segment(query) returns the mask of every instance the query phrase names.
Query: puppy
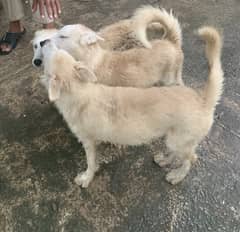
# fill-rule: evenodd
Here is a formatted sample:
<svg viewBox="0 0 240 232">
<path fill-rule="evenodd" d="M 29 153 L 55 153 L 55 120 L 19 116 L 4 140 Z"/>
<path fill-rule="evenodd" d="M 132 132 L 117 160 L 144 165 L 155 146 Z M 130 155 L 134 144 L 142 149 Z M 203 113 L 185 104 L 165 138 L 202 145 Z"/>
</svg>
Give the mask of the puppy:
<svg viewBox="0 0 240 232">
<path fill-rule="evenodd" d="M 154 87 L 145 89 L 129 87 L 112 87 L 94 83 L 97 79 L 93 72 L 87 67 L 81 63 L 76 61 L 66 51 L 58 49 L 52 41 L 45 41 L 43 48 L 45 73 L 46 79 L 42 81 L 47 89 L 50 101 L 53 101 L 58 109 L 64 117 L 69 127 L 76 136 L 78 140 L 82 142 L 86 152 L 88 166 L 86 171 L 80 174 L 75 178 L 75 182 L 82 187 L 87 187 L 92 180 L 98 168 L 96 160 L 96 149 L 95 145 L 97 141 L 107 141 L 115 144 L 130 145 L 138 145 L 149 142 L 165 135 L 166 137 L 166 144 L 171 153 L 166 159 L 160 155 L 155 155 L 155 160 L 159 165 L 163 166 L 171 162 L 174 157 L 178 157 L 182 162 L 180 167 L 172 170 L 167 174 L 166 178 L 168 182 L 175 184 L 183 180 L 189 171 L 191 166 L 191 162 L 196 159 L 195 148 L 208 132 L 212 126 L 215 107 L 219 100 L 222 92 L 223 82 L 223 73 L 220 60 L 222 43 L 220 36 L 214 28 L 208 27 L 199 28 L 199 34 L 206 42 L 206 55 L 209 63 L 210 69 L 208 80 L 201 95 L 191 88 L 183 86 L 164 87 L 160 88 Z"/>
<path fill-rule="evenodd" d="M 124 51 L 112 51 L 103 49 L 99 42 L 103 39 L 92 30 L 82 25 L 71 25 L 63 27 L 54 38 L 54 41 L 58 47 L 67 51 L 76 59 L 83 62 L 85 65 L 90 67 L 98 77 L 98 82 L 106 85 L 115 86 L 149 87 L 159 83 L 166 85 L 183 85 L 182 76 L 183 53 L 181 47 L 181 43 L 182 39 L 181 30 L 178 20 L 170 13 L 168 13 L 164 10 L 157 9 L 150 6 L 146 6 L 137 10 L 132 21 L 133 27 L 136 28 L 136 37 L 148 48 L 137 48 Z M 156 40 L 151 43 L 146 39 L 146 25 L 153 22 L 157 22 L 164 26 L 168 39 L 160 40 Z M 142 21 L 141 16 L 145 19 Z"/>
</svg>

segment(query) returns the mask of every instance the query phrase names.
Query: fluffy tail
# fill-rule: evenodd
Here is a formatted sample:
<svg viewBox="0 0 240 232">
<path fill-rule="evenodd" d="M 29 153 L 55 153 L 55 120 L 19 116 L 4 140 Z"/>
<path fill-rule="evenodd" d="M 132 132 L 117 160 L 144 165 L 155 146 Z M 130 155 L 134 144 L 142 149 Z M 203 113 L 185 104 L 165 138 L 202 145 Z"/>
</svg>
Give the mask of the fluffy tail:
<svg viewBox="0 0 240 232">
<path fill-rule="evenodd" d="M 134 28 L 137 39 L 141 41 L 146 48 L 152 48 L 151 44 L 147 38 L 146 30 L 149 24 L 154 23 L 156 22 L 161 24 L 164 27 L 167 38 L 173 43 L 181 47 L 182 43 L 182 34 L 180 25 L 178 20 L 173 15 L 171 10 L 169 14 L 165 9 L 161 9 L 155 8 L 151 6 L 144 6 L 138 9 L 137 9 L 133 17 L 133 20 Z"/>
<path fill-rule="evenodd" d="M 209 74 L 208 79 L 206 85 L 204 89 L 204 95 L 206 107 L 211 110 L 214 110 L 217 104 L 220 99 L 222 92 L 224 76 L 221 65 L 221 55 L 222 41 L 221 37 L 216 29 L 209 27 L 206 26 L 201 28 L 198 31 L 199 36 L 206 42 L 206 46 L 205 50 L 206 56 L 208 60 L 210 71 L 209 69 Z"/>
</svg>

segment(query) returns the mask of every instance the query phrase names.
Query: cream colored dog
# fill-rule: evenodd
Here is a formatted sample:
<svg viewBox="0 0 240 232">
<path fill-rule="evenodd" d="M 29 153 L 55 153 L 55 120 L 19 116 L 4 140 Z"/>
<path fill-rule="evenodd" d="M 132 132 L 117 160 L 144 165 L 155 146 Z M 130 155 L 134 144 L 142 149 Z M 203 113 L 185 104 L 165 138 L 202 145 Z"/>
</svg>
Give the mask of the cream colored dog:
<svg viewBox="0 0 240 232">
<path fill-rule="evenodd" d="M 117 22 L 110 25 L 106 26 L 100 30 L 97 34 L 97 38 L 102 48 L 112 50 L 124 50 L 136 47 L 143 47 L 145 42 L 146 41 L 141 42 L 141 37 L 140 39 L 136 38 L 135 34 L 143 33 L 141 32 L 146 30 L 151 38 L 151 34 L 161 33 L 164 29 L 162 25 L 158 23 L 149 23 L 148 15 L 143 12 L 139 12 L 136 19 L 134 19 L 135 24 L 132 19 L 121 20 Z M 44 29 L 42 30 L 36 31 L 34 37 L 32 41 L 34 54 L 33 56 L 32 63 L 34 67 L 42 67 L 42 53 L 41 49 L 40 42 L 47 39 L 51 39 L 60 30 L 54 29 Z M 76 39 L 79 40 L 79 34 L 76 35 L 76 30 L 75 32 L 76 25 L 67 25 L 61 30 L 61 34 L 59 43 L 62 43 L 62 48 L 67 48 L 73 46 L 72 44 L 73 40 L 76 44 Z M 96 41 L 96 32 L 86 38 L 89 40 L 84 42 L 90 43 L 93 42 L 92 39 Z M 136 27 L 135 25 L 138 21 L 138 28 L 139 32 L 136 31 Z M 71 50 L 69 54 L 74 55 L 75 50 Z"/>
<path fill-rule="evenodd" d="M 45 74 L 45 78 L 43 82 L 47 89 L 50 101 L 53 101 L 64 117 L 70 128 L 77 138 L 82 142 L 86 152 L 88 166 L 86 171 L 76 177 L 75 182 L 83 187 L 87 187 L 92 180 L 98 168 L 96 160 L 96 149 L 95 145 L 97 141 L 107 141 L 115 144 L 130 145 L 138 145 L 149 142 L 165 135 L 166 137 L 166 144 L 171 153 L 167 158 L 161 155 L 155 155 L 155 161 L 161 166 L 168 164 L 177 156 L 182 162 L 180 167 L 171 171 L 167 174 L 166 178 L 170 183 L 175 184 L 183 180 L 189 171 L 191 166 L 191 162 L 196 159 L 195 149 L 198 144 L 207 134 L 212 126 L 215 107 L 221 96 L 223 83 L 223 73 L 220 59 L 222 42 L 218 33 L 214 28 L 208 27 L 204 27 L 199 30 L 199 34 L 206 42 L 206 55 L 209 61 L 210 71 L 207 83 L 201 95 L 191 88 L 183 86 L 163 87 L 159 88 L 155 87 L 145 89 L 128 87 L 112 87 L 94 83 L 97 79 L 93 72 L 87 67 L 76 61 L 66 51 L 57 49 L 54 43 L 50 41 L 45 41 L 43 47 Z"/>
<path fill-rule="evenodd" d="M 177 19 L 170 13 L 150 6 L 146 6 L 137 10 L 131 21 L 131 28 L 134 30 L 136 38 L 147 48 L 135 48 L 124 51 L 113 51 L 102 48 L 103 39 L 97 33 L 86 27 L 80 24 L 64 26 L 53 39 L 58 48 L 64 49 L 68 52 L 77 60 L 82 61 L 82 63 L 91 68 L 97 77 L 98 82 L 106 85 L 115 86 L 149 87 L 159 83 L 166 85 L 182 85 L 182 75 L 183 53 L 181 47 L 182 38 L 180 25 Z M 159 22 L 165 29 L 167 38 L 162 40 L 156 40 L 149 42 L 146 37 L 146 26 L 154 22 Z"/>
</svg>

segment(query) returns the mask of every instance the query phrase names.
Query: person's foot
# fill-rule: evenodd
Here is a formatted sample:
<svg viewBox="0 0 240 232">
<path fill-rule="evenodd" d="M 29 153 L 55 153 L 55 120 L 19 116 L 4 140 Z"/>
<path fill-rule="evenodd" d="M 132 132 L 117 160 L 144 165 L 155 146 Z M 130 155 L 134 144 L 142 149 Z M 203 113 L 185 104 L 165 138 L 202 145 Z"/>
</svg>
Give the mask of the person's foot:
<svg viewBox="0 0 240 232">
<path fill-rule="evenodd" d="M 25 32 L 25 30 L 20 21 L 18 20 L 19 21 L 14 21 L 9 23 L 9 28 L 8 30 L 2 38 L 0 42 L 0 54 L 2 55 L 6 55 L 10 53 L 17 45 L 22 36 Z"/>
</svg>

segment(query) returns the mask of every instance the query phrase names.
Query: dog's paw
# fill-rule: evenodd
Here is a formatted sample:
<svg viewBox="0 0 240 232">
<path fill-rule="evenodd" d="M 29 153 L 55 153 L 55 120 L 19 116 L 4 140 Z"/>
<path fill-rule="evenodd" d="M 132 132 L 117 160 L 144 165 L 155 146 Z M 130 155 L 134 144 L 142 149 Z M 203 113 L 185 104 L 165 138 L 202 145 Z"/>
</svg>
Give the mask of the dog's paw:
<svg viewBox="0 0 240 232">
<path fill-rule="evenodd" d="M 79 174 L 75 177 L 74 182 L 78 185 L 84 188 L 87 188 L 92 180 L 93 179 L 93 175 L 89 174 L 86 170 L 85 172 L 83 172 Z"/>
<path fill-rule="evenodd" d="M 160 166 L 161 167 L 167 166 L 167 165 L 171 164 L 172 160 L 170 157 L 167 157 L 160 153 L 160 154 L 155 155 L 154 158 L 154 162 Z"/>
<path fill-rule="evenodd" d="M 196 162 L 198 158 L 197 154 L 193 153 L 192 155 L 191 153 L 191 162 L 194 163 Z"/>
<path fill-rule="evenodd" d="M 170 183 L 174 185 L 179 183 L 180 182 L 184 179 L 186 175 L 181 172 L 180 169 L 175 169 L 171 171 L 166 175 L 166 180 Z"/>
<path fill-rule="evenodd" d="M 165 166 L 165 158 L 163 154 L 158 154 L 154 156 L 154 162 L 160 166 L 161 167 Z"/>
</svg>

